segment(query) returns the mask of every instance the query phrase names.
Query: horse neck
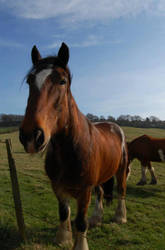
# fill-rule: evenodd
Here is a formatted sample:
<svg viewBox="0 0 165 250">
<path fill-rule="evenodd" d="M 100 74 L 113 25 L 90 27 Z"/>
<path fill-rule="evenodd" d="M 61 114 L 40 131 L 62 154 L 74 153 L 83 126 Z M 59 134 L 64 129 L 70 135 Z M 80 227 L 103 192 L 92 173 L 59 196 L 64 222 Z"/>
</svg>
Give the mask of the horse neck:
<svg viewBox="0 0 165 250">
<path fill-rule="evenodd" d="M 62 153 L 63 151 L 64 153 L 66 148 L 74 151 L 75 154 L 79 154 L 79 157 L 81 154 L 81 158 L 83 155 L 85 159 L 87 159 L 91 151 L 92 147 L 92 142 L 91 127 L 93 126 L 89 120 L 80 112 L 76 103 L 71 93 L 71 91 L 68 96 L 68 108 L 67 106 L 68 111 L 66 117 L 67 115 L 67 122 L 63 128 L 57 133 L 53 136 L 51 140 L 53 144 L 57 146 L 62 149 Z"/>
<path fill-rule="evenodd" d="M 88 120 L 80 111 L 71 93 L 70 92 L 69 108 L 69 118 L 68 129 L 68 133 L 72 136 L 74 141 L 79 142 L 83 142 L 85 139 L 87 143 L 89 140 L 90 142 L 90 131 L 92 124 Z"/>
</svg>

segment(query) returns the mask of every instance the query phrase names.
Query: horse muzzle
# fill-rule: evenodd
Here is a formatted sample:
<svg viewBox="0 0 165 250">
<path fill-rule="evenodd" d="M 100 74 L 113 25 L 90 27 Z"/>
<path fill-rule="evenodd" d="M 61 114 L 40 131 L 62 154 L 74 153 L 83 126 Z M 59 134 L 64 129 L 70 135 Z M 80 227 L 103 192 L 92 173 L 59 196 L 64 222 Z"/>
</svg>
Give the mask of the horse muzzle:
<svg viewBox="0 0 165 250">
<path fill-rule="evenodd" d="M 29 153 L 36 153 L 44 150 L 46 147 L 48 143 L 48 142 L 45 141 L 45 137 L 43 129 L 39 128 L 35 128 L 31 133 L 27 132 L 22 128 L 20 128 L 19 133 L 19 139 L 22 144 L 24 147 L 26 152 Z"/>
</svg>

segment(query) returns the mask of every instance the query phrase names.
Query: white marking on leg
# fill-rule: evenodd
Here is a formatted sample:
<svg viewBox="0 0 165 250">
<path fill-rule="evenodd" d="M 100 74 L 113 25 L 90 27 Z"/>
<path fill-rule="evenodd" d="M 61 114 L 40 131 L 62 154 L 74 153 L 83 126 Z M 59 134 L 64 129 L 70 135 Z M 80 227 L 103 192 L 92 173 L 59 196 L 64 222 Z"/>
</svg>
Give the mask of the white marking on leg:
<svg viewBox="0 0 165 250">
<path fill-rule="evenodd" d="M 141 170 L 142 176 L 141 180 L 144 182 L 146 182 L 146 178 L 147 168 L 146 166 L 141 165 Z"/>
<path fill-rule="evenodd" d="M 76 250 L 89 250 L 87 239 L 86 237 L 87 231 L 83 232 L 77 232 L 76 234 L 76 238 L 75 243 L 73 249 Z"/>
<path fill-rule="evenodd" d="M 137 185 L 145 185 L 147 182 L 146 175 L 147 171 L 147 167 L 145 165 L 141 165 L 141 178 L 139 182 L 138 181 Z"/>
<path fill-rule="evenodd" d="M 118 206 L 116 210 L 115 217 L 116 218 L 114 218 L 117 223 L 126 223 L 127 221 L 126 211 L 125 198 L 119 198 L 118 201 Z"/>
<path fill-rule="evenodd" d="M 60 223 L 58 230 L 56 234 L 56 237 L 55 242 L 59 245 L 63 247 L 68 246 L 72 246 L 73 242 L 72 244 L 72 232 L 70 218 L 70 207 L 67 209 L 69 209 L 69 213 L 68 218 L 64 221 Z"/>
<path fill-rule="evenodd" d="M 149 169 L 151 176 L 151 184 L 156 184 L 157 182 L 157 180 L 155 174 L 154 167 L 153 167 L 149 168 Z"/>
<path fill-rule="evenodd" d="M 164 153 L 162 149 L 159 149 L 158 151 L 160 158 L 161 161 L 164 162 L 165 162 L 165 157 Z"/>
<path fill-rule="evenodd" d="M 127 175 L 126 181 L 127 179 L 127 182 L 131 174 L 131 167 L 129 163 Z"/>
<path fill-rule="evenodd" d="M 154 171 L 154 167 L 153 167 L 149 168 L 149 169 L 151 176 L 155 176 Z"/>
</svg>

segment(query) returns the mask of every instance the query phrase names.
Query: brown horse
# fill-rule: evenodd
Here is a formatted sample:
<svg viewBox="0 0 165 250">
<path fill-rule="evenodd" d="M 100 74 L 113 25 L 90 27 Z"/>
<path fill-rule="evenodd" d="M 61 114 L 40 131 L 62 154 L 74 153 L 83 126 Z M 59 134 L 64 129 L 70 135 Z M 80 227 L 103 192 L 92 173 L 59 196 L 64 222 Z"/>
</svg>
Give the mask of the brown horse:
<svg viewBox="0 0 165 250">
<path fill-rule="evenodd" d="M 136 184 L 139 185 L 144 185 L 147 183 L 146 178 L 147 167 L 149 169 L 151 176 L 151 180 L 150 184 L 157 184 L 157 180 L 154 172 L 154 168 L 151 166 L 151 162 L 165 162 L 165 139 L 155 138 L 152 137 L 147 135 L 143 135 L 143 136 L 138 137 L 128 143 L 128 162 L 130 163 L 133 159 L 137 158 L 141 163 L 141 171 L 142 175 L 140 181 Z"/>
<path fill-rule="evenodd" d="M 62 43 L 57 56 L 46 57 L 42 59 L 36 46 L 34 46 L 31 53 L 33 65 L 27 76 L 27 82 L 29 86 L 29 96 L 24 119 L 20 128 L 20 140 L 25 149 L 28 153 L 36 153 L 47 149 L 45 164 L 46 173 L 50 179 L 52 187 L 55 193 L 59 203 L 59 207 L 60 225 L 56 235 L 56 242 L 61 245 L 72 244 L 72 234 L 70 220 L 70 210 L 68 201 L 71 196 L 77 200 L 77 215 L 75 220 L 76 234 L 75 244 L 73 249 L 80 250 L 88 250 L 88 245 L 86 236 L 87 230 L 87 212 L 91 197 L 91 192 L 92 188 L 97 186 L 100 195 L 96 204 L 96 208 L 93 216 L 91 220 L 91 224 L 95 224 L 94 220 L 102 217 L 102 205 L 100 201 L 103 194 L 99 185 L 109 180 L 112 176 L 116 175 L 119 197 L 118 205 L 115 216 L 117 222 L 122 223 L 126 223 L 126 209 L 125 204 L 126 184 L 127 155 L 124 134 L 120 127 L 112 123 L 102 123 L 92 124 L 79 110 L 71 92 L 71 75 L 68 66 L 69 54 L 69 50 L 66 44 Z"/>
</svg>

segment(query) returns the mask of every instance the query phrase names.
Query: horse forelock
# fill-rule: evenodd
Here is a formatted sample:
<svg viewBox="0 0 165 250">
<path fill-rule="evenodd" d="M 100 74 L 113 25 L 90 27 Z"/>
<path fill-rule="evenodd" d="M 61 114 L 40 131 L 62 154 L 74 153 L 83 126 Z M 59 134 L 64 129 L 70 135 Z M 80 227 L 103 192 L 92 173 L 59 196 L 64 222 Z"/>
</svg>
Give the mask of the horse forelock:
<svg viewBox="0 0 165 250">
<path fill-rule="evenodd" d="M 66 66 L 64 66 L 63 62 L 56 56 L 50 56 L 45 58 L 44 58 L 40 60 L 39 61 L 36 65 L 33 65 L 31 69 L 30 69 L 25 77 L 25 79 L 29 80 L 28 79 L 30 75 L 31 76 L 36 77 L 38 75 L 39 80 L 42 80 L 39 78 L 43 78 L 43 80 L 52 72 L 55 67 L 60 67 L 64 69 L 67 72 L 69 80 L 69 86 L 71 83 L 71 79 L 72 79 L 70 71 L 68 67 Z"/>
</svg>

